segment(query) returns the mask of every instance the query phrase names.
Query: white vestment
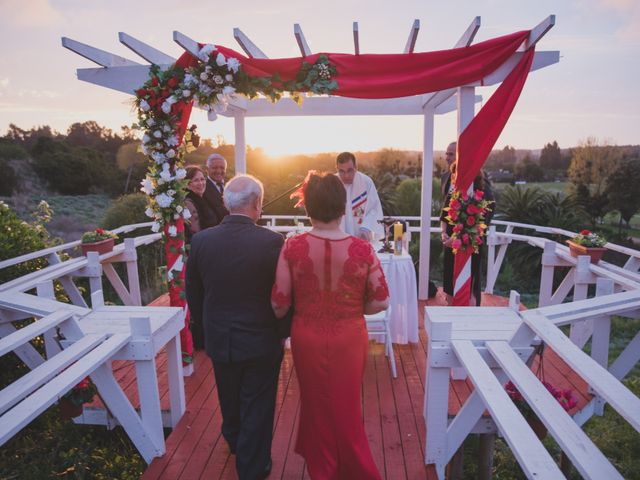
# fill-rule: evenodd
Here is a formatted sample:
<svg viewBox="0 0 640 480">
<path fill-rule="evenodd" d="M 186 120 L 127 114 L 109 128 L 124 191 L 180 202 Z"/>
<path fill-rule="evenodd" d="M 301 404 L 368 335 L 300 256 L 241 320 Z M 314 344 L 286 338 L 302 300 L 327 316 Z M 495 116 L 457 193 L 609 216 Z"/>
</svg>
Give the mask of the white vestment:
<svg viewBox="0 0 640 480">
<path fill-rule="evenodd" d="M 360 172 L 356 172 L 353 183 L 349 185 L 344 185 L 347 193 L 347 199 L 345 213 L 341 223 L 341 229 L 351 235 L 358 236 L 359 230 L 364 229 L 368 230 L 373 233 L 374 239 L 381 239 L 384 235 L 384 227 L 377 221 L 383 219 L 383 213 L 382 208 L 376 188 L 371 178 Z"/>
</svg>

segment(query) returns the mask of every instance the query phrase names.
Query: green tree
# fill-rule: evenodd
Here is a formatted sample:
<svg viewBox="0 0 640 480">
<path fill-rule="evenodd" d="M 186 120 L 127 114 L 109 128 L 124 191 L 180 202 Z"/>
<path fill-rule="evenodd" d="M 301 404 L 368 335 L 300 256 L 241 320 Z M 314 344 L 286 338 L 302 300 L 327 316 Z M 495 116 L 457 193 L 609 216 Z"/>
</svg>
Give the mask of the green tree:
<svg viewBox="0 0 640 480">
<path fill-rule="evenodd" d="M 640 183 L 640 158 L 634 158 L 632 159 L 624 159 L 619 162 L 615 170 L 608 176 L 605 190 L 605 194 L 608 200 L 610 208 L 616 210 L 620 213 L 619 230 L 619 235 L 621 235 L 622 220 L 624 220 L 628 228 L 632 217 L 640 210 L 640 189 L 637 188 Z"/>
<path fill-rule="evenodd" d="M 2 175 L 0 175 L 0 196 L 11 196 L 16 188 L 17 186 L 17 178 L 14 169 L 10 166 L 9 162 L 4 159 L 0 157 L 0 172 L 2 172 Z"/>
<path fill-rule="evenodd" d="M 516 153 L 515 148 L 507 145 L 502 150 L 496 151 L 492 151 L 487 160 L 485 166 L 485 168 L 493 170 L 505 169 L 506 170 L 513 171 L 516 163 Z"/>
<path fill-rule="evenodd" d="M 616 168 L 621 156 L 620 150 L 608 144 L 599 145 L 595 139 L 591 137 L 572 150 L 571 163 L 568 172 L 569 179 L 573 185 L 572 188 L 578 201 L 588 213 L 592 227 L 608 212 L 608 200 L 605 190 L 609 176 Z"/>
<path fill-rule="evenodd" d="M 524 180 L 528 182 L 541 182 L 544 178 L 544 171 L 537 163 L 533 162 L 529 156 L 526 156 L 522 161 L 517 163 L 515 167 L 515 172 L 516 178 Z"/>
<path fill-rule="evenodd" d="M 553 143 L 547 143 L 543 148 L 540 157 L 539 163 L 541 168 L 548 171 L 555 170 L 562 170 L 562 154 L 557 142 L 554 139 Z"/>
<path fill-rule="evenodd" d="M 397 182 L 394 176 L 389 173 L 375 170 L 371 172 L 366 172 L 372 179 L 376 187 L 381 203 L 383 211 L 385 215 L 397 215 L 397 208 L 395 202 L 395 191 Z"/>
<path fill-rule="evenodd" d="M 418 179 L 405 179 L 396 187 L 395 196 L 395 203 L 397 214 L 405 216 L 419 216 L 421 208 L 421 181 Z"/>
</svg>

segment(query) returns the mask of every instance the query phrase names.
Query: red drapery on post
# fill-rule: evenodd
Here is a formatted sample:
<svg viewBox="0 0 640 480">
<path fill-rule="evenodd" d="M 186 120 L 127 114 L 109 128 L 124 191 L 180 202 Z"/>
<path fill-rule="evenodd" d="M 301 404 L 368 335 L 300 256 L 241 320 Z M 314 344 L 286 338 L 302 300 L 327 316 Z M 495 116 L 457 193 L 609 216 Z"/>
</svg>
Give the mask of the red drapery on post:
<svg viewBox="0 0 640 480">
<path fill-rule="evenodd" d="M 512 56 L 531 32 L 521 31 L 461 48 L 431 52 L 404 54 L 367 54 L 357 55 L 332 53 L 316 54 L 306 57 L 275 59 L 262 59 L 250 58 L 223 46 L 216 46 L 217 51 L 225 56 L 238 59 L 247 74 L 258 77 L 270 77 L 276 75 L 283 81 L 295 79 L 304 61 L 314 64 L 320 55 L 326 55 L 337 70 L 336 80 L 339 86 L 332 94 L 345 97 L 374 99 L 391 98 L 423 94 L 456 87 L 480 81 L 493 72 Z M 535 52 L 530 48 L 520 62 L 462 134 L 459 143 L 458 175 L 455 186 L 460 190 L 468 187 L 486 159 L 510 115 L 524 85 Z M 171 305 L 184 307 L 183 274 L 170 283 Z M 181 140 L 188 125 L 192 106 L 190 102 L 181 102 L 181 121 L 179 127 L 179 136 Z M 176 250 L 184 252 L 184 245 L 181 239 L 177 242 L 167 241 L 166 247 L 168 267 L 172 265 L 169 259 L 176 260 Z M 195 65 L 198 61 L 189 53 L 184 53 L 175 64 L 184 68 Z M 454 280 L 464 269 L 466 253 L 456 254 Z M 183 350 L 190 356 L 192 343 L 188 328 L 188 317 L 183 338 Z M 463 302 L 461 295 L 466 295 L 468 305 L 470 290 L 468 285 L 462 288 L 457 302 Z M 184 228 L 179 220 L 176 224 L 180 230 Z"/>
<path fill-rule="evenodd" d="M 519 63 L 512 71 L 459 137 L 456 176 L 454 180 L 454 188 L 461 192 L 466 191 L 470 186 L 486 160 L 512 112 L 523 88 L 532 64 L 534 53 L 534 49 L 526 51 Z M 456 254 L 454 258 L 454 270 L 453 274 L 454 292 L 452 304 L 456 306 L 468 306 L 471 292 L 471 259 L 472 251 L 468 249 Z"/>
</svg>

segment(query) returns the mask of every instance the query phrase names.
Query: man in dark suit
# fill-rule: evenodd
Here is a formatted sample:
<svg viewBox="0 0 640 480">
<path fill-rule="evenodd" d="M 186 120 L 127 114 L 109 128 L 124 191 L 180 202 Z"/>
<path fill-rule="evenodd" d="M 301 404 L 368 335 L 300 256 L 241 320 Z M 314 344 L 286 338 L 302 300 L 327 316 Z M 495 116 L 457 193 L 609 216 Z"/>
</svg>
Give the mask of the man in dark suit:
<svg viewBox="0 0 640 480">
<path fill-rule="evenodd" d="M 233 178 L 225 188 L 224 199 L 231 213 L 218 226 L 201 231 L 193 237 L 186 272 L 186 291 L 188 304 L 192 315 L 203 319 L 205 335 L 205 349 L 212 360 L 222 415 L 222 433 L 236 457 L 236 468 L 240 480 L 264 479 L 271 471 L 271 445 L 278 376 L 283 353 L 281 327 L 272 310 L 270 300 L 278 256 L 283 244 L 283 236 L 255 224 L 261 214 L 263 195 L 263 185 L 255 178 L 243 175 Z"/>
<path fill-rule="evenodd" d="M 223 200 L 223 194 L 225 186 L 225 178 L 227 166 L 226 160 L 221 154 L 213 153 L 207 159 L 206 166 L 208 177 L 206 183 L 205 191 L 203 196 L 205 200 L 209 205 L 217 217 L 217 225 L 221 222 L 223 218 L 230 213 L 225 206 Z"/>
</svg>

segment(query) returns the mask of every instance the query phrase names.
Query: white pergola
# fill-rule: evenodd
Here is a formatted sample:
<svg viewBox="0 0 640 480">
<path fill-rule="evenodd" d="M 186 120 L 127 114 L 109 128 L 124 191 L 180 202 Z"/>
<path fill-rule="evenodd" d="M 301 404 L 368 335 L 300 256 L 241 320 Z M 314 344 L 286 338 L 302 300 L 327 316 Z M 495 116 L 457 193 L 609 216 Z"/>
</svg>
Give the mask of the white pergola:
<svg viewBox="0 0 640 480">
<path fill-rule="evenodd" d="M 235 168 L 237 173 L 246 173 L 246 152 L 245 119 L 249 117 L 302 116 L 351 116 L 408 115 L 421 116 L 423 120 L 423 151 L 421 225 L 424 232 L 430 232 L 435 116 L 457 111 L 458 136 L 475 116 L 475 104 L 482 99 L 476 95 L 476 88 L 495 85 L 504 80 L 521 58 L 523 51 L 535 45 L 555 23 L 555 16 L 551 15 L 533 28 L 529 37 L 522 49 L 511 56 L 503 65 L 480 81 L 450 89 L 416 96 L 387 99 L 356 99 L 333 96 L 313 96 L 306 98 L 302 106 L 298 106 L 292 99 L 284 98 L 274 104 L 264 97 L 251 100 L 241 97 L 236 98 L 222 115 L 234 118 L 235 130 Z M 168 69 L 177 59 L 121 31 L 118 39 L 146 62 L 142 64 L 71 39 L 62 37 L 63 46 L 98 64 L 101 68 L 83 68 L 77 70 L 78 79 L 132 95 L 148 79 L 150 64 L 155 64 Z M 420 236 L 420 263 L 418 295 L 420 299 L 427 299 L 430 254 L 429 247 L 429 234 Z M 253 58 L 269 58 L 238 28 L 234 28 L 234 37 L 246 54 Z M 559 59 L 559 51 L 537 51 L 530 70 L 535 70 L 557 63 Z M 452 47 L 457 48 L 471 45 L 482 21 L 478 15 Z M 175 30 L 172 38 L 185 50 L 197 56 L 198 42 Z M 294 35 L 302 56 L 309 56 L 312 52 L 299 24 L 294 24 Z M 414 20 L 404 50 L 407 55 L 413 53 L 420 27 L 420 20 Z M 360 54 L 358 22 L 353 22 L 354 54 Z M 210 113 L 209 120 L 215 120 L 215 114 Z"/>
</svg>

